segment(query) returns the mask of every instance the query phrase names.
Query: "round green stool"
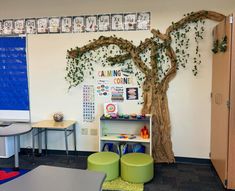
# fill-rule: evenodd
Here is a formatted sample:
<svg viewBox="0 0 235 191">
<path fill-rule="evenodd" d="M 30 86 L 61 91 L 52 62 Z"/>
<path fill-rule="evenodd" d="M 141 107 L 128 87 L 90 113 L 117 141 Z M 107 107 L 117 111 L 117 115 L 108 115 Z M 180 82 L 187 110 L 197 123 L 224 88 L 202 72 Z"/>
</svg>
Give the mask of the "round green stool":
<svg viewBox="0 0 235 191">
<path fill-rule="evenodd" d="M 92 154 L 88 157 L 88 170 L 97 171 L 106 173 L 106 177 L 105 181 L 109 181 L 114 179 L 118 177 L 119 175 L 119 155 L 113 152 L 100 152 Z"/>
<path fill-rule="evenodd" d="M 154 167 L 153 158 L 149 155 L 142 153 L 128 153 L 130 154 L 123 155 L 121 158 L 121 178 L 126 181 L 134 183 L 145 183 L 149 181 L 153 178 L 154 172 Z"/>
</svg>

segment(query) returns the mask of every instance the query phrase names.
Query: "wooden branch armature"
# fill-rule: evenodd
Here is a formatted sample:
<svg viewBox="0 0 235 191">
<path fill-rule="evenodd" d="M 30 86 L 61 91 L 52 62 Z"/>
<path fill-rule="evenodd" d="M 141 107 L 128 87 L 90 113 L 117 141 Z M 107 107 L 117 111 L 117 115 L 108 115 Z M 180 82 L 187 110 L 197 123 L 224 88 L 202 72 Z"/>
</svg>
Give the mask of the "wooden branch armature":
<svg viewBox="0 0 235 191">
<path fill-rule="evenodd" d="M 102 36 L 98 38 L 100 39 L 95 40 L 92 42 L 80 48 L 75 49 L 68 51 L 68 56 L 71 58 L 76 58 L 81 56 L 85 53 L 91 50 L 95 50 L 103 46 L 113 45 L 117 45 L 120 49 L 126 51 L 130 56 L 133 59 L 134 63 L 139 70 L 146 75 L 149 73 L 149 69 L 144 63 L 141 59 L 136 47 L 129 41 L 121 38 L 118 38 L 113 36 L 107 37 Z"/>
</svg>

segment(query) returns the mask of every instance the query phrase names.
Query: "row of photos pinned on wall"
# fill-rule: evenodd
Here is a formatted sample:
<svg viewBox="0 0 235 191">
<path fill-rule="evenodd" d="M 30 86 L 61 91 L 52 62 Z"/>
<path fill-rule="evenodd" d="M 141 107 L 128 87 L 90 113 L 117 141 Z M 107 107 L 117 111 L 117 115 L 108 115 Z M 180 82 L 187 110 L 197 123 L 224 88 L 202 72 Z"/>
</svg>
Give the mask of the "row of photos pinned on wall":
<svg viewBox="0 0 235 191">
<path fill-rule="evenodd" d="M 142 12 L 140 13 L 128 13 L 108 14 L 77 16 L 53 17 L 34 18 L 18 19 L 10 19 L 0 20 L 0 35 L 9 35 L 32 34 L 36 34 L 59 33 L 73 33 L 90 32 L 94 32 L 103 31 L 101 32 L 110 31 L 125 31 L 146 30 L 150 30 L 150 22 L 151 16 L 150 12 Z"/>
</svg>

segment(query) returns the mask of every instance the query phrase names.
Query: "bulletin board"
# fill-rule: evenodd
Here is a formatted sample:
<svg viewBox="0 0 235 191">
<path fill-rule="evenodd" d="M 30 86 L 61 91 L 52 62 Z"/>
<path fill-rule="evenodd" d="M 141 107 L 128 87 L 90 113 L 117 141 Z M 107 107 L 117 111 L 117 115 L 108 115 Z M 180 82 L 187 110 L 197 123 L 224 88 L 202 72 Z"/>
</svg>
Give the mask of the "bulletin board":
<svg viewBox="0 0 235 191">
<path fill-rule="evenodd" d="M 1 37 L 0 40 L 0 98 L 0 110 L 9 110 L 29 111 L 29 101 L 28 84 L 26 54 L 26 37 Z"/>
</svg>

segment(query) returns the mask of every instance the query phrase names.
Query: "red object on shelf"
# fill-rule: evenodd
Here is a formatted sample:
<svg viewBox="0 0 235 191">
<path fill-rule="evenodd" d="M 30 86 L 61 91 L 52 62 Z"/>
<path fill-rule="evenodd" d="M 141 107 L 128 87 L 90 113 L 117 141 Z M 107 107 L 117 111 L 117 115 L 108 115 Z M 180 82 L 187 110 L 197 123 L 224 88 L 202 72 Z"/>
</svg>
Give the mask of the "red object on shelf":
<svg viewBox="0 0 235 191">
<path fill-rule="evenodd" d="M 141 127 L 140 135 L 142 138 L 147 139 L 149 138 L 149 132 L 147 127 L 145 125 L 142 129 Z"/>
</svg>

